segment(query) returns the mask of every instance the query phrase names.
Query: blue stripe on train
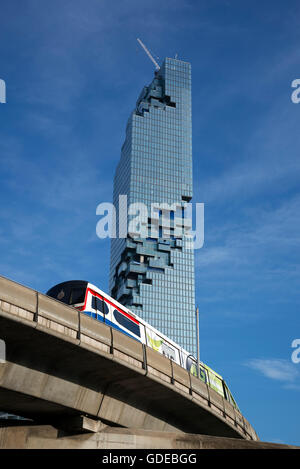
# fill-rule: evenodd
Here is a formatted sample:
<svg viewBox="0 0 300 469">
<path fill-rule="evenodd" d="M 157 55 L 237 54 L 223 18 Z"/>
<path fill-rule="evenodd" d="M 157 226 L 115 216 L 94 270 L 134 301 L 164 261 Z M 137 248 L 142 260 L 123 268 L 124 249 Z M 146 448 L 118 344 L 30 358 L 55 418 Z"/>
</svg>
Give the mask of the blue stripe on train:
<svg viewBox="0 0 300 469">
<path fill-rule="evenodd" d="M 83 311 L 81 312 L 105 324 L 114 328 L 115 329 L 120 331 L 130 337 L 140 342 L 142 341 L 138 339 L 121 328 L 114 323 L 105 318 L 105 320 L 101 315 L 97 315 L 97 314 L 90 311 Z"/>
</svg>

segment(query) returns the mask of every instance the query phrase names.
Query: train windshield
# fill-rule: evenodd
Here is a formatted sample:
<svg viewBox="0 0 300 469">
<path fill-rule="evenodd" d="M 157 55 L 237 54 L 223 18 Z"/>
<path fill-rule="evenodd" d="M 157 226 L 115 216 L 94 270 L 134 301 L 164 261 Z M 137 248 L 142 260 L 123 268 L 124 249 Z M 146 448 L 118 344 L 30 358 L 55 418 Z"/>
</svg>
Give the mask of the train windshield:
<svg viewBox="0 0 300 469">
<path fill-rule="evenodd" d="M 67 282 L 59 284 L 50 289 L 47 293 L 47 295 L 66 304 L 71 305 L 77 304 L 84 303 L 87 284 L 87 282 L 79 281 L 74 281 L 72 282 Z"/>
<path fill-rule="evenodd" d="M 85 299 L 85 291 L 87 291 L 83 288 L 73 288 L 71 291 L 70 297 L 69 304 L 74 304 L 83 303 Z"/>
</svg>

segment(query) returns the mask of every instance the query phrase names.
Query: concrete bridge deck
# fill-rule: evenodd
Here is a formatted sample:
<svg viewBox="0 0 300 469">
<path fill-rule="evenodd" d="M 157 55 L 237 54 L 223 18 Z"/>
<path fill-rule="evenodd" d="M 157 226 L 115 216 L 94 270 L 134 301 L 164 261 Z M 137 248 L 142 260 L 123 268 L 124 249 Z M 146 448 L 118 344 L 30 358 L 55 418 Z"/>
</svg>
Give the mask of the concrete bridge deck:
<svg viewBox="0 0 300 469">
<path fill-rule="evenodd" d="M 80 313 L 75 309 L 28 288 L 0 276 L 0 338 L 6 342 L 6 362 L 0 365 L 0 410 L 31 418 L 40 423 L 54 424 L 83 415 L 112 426 L 161 432 L 179 432 L 201 434 L 257 441 L 258 437 L 249 422 L 230 404 L 204 383 L 167 358 L 119 332 Z"/>
</svg>

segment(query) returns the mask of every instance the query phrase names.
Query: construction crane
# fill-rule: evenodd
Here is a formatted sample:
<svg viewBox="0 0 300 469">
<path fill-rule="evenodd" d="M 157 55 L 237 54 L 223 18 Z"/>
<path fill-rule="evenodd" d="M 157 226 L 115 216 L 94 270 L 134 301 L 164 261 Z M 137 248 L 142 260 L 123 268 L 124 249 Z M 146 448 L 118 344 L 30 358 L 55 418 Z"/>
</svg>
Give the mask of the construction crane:
<svg viewBox="0 0 300 469">
<path fill-rule="evenodd" d="M 147 48 L 139 38 L 137 38 L 137 40 L 146 53 L 149 57 L 150 59 L 154 64 L 156 68 L 157 71 L 158 69 L 159 71 L 160 67 L 151 54 Z"/>
</svg>

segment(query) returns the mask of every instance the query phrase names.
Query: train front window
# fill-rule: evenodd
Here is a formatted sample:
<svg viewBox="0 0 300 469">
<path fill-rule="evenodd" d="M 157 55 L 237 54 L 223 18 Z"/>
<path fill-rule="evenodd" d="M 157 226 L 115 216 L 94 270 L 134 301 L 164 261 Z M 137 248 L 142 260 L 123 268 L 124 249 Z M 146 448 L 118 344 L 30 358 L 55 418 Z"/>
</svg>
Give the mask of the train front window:
<svg viewBox="0 0 300 469">
<path fill-rule="evenodd" d="M 61 301 L 65 301 L 64 300 L 66 296 L 65 291 L 64 289 L 61 289 L 59 293 L 57 295 L 57 299 Z"/>
<path fill-rule="evenodd" d="M 81 288 L 73 288 L 71 292 L 71 294 L 69 304 L 74 305 L 72 304 L 84 303 L 85 297 L 85 289 Z"/>
<path fill-rule="evenodd" d="M 46 294 L 51 297 L 65 304 L 70 305 L 74 305 L 80 303 L 84 303 L 85 298 L 85 294 L 87 286 L 87 281 L 79 281 L 75 280 L 73 281 L 63 282 L 59 284 L 52 287 Z"/>
<path fill-rule="evenodd" d="M 60 301 L 66 304 L 69 304 L 70 293 L 70 289 L 68 285 L 60 285 L 51 289 L 47 294 L 48 295 L 55 299 Z"/>
</svg>

